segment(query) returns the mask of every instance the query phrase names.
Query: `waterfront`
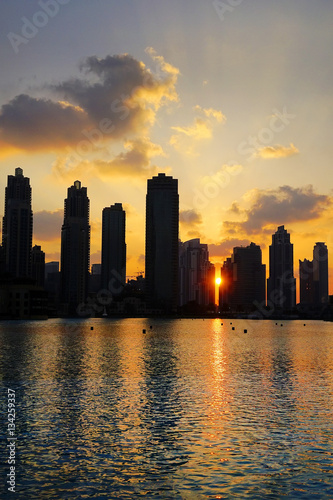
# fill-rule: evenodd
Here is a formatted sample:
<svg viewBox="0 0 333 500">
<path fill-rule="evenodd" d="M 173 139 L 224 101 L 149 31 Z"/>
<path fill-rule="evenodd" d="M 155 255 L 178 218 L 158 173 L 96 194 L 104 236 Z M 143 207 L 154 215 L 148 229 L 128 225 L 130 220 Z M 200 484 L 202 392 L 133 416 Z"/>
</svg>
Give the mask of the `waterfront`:
<svg viewBox="0 0 333 500">
<path fill-rule="evenodd" d="M 5 395 L 7 388 L 15 390 L 17 447 L 16 482 L 17 496 L 27 499 L 89 498 L 114 499 L 144 498 L 181 499 L 234 498 L 333 498 L 332 462 L 333 437 L 333 323 L 294 321 L 287 322 L 232 320 L 157 320 L 135 319 L 113 320 L 94 319 L 75 321 L 54 319 L 44 322 L 4 322 L 0 324 L 1 371 Z M 8 466 L 5 458 L 2 462 L 2 492 L 6 487 L 5 482 Z M 3 415 L 7 412 L 5 397 L 1 401 Z M 3 425 L 2 435 L 5 439 L 7 429 Z"/>
</svg>

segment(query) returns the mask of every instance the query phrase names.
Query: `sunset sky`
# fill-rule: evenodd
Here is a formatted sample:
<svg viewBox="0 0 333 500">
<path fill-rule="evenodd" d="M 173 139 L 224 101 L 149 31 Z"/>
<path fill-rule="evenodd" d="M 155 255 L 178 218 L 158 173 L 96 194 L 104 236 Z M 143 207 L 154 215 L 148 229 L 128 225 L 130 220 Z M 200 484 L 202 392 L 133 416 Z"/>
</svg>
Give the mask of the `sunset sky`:
<svg viewBox="0 0 333 500">
<path fill-rule="evenodd" d="M 91 217 L 91 263 L 100 262 L 102 208 L 117 202 L 123 203 L 127 213 L 127 275 L 144 270 L 145 206 L 147 179 L 162 171 L 179 179 L 180 209 L 180 236 L 183 241 L 196 237 L 209 244 L 211 260 L 219 264 L 230 255 L 234 246 L 254 242 L 262 247 L 264 263 L 268 264 L 268 248 L 277 226 L 284 224 L 294 244 L 294 268 L 298 276 L 298 259 L 311 259 L 314 243 L 322 240 L 328 245 L 330 265 L 333 246 L 332 222 L 333 94 L 333 3 L 326 0 L 227 0 L 223 1 L 197 0 L 44 0 L 36 1 L 13 0 L 1 3 L 0 169 L 0 203 L 2 217 L 7 176 L 21 165 L 33 188 L 34 240 L 46 252 L 46 261 L 60 260 L 60 232 L 67 189 L 78 178 L 89 191 Z M 333 271 L 331 267 L 331 294 L 333 290 Z"/>
</svg>

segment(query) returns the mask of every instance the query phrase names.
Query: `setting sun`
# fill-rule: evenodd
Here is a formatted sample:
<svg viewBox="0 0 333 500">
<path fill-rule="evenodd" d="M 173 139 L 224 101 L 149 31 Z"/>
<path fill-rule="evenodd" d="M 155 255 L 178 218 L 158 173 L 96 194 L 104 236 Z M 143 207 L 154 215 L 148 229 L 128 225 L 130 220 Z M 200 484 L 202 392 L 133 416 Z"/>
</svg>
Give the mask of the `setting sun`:
<svg viewBox="0 0 333 500">
<path fill-rule="evenodd" d="M 222 280 L 220 277 L 218 279 L 217 277 L 215 281 L 218 286 L 221 284 Z"/>
</svg>

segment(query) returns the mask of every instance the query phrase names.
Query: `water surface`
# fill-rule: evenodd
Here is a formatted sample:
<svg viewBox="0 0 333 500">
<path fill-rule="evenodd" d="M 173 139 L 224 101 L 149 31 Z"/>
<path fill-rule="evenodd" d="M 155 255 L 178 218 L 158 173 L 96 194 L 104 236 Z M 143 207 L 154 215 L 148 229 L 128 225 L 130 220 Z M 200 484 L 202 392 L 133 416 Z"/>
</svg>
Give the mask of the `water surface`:
<svg viewBox="0 0 333 500">
<path fill-rule="evenodd" d="M 73 321 L 55 319 L 44 322 L 0 322 L 0 370 L 3 385 L 2 412 L 5 418 L 1 436 L 6 440 L 6 388 L 16 390 L 16 433 L 17 437 L 16 496 L 26 499 L 90 498 L 111 499 L 155 498 L 168 499 L 254 498 L 333 498 L 332 460 L 333 446 L 333 323 L 296 321 L 288 322 L 229 320 L 196 320 L 96 319 Z M 6 449 L 1 463 L 2 475 L 1 491 L 6 491 Z"/>
</svg>

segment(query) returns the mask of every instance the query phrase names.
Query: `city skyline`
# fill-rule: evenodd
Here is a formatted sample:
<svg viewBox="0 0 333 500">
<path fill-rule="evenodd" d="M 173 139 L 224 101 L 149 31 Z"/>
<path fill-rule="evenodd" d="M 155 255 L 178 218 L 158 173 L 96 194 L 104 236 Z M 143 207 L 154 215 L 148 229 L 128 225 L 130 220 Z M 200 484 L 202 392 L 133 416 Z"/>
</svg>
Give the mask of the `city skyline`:
<svg viewBox="0 0 333 500">
<path fill-rule="evenodd" d="M 231 257 L 227 257 L 220 270 L 211 263 L 207 243 L 200 243 L 199 237 L 182 242 L 179 238 L 179 207 L 178 180 L 161 173 L 147 180 L 146 209 L 146 229 L 145 233 L 146 249 L 145 275 L 147 282 L 145 296 L 148 308 L 154 310 L 176 311 L 177 305 L 181 307 L 194 301 L 200 306 L 206 307 L 215 302 L 225 309 L 250 311 L 266 303 L 266 265 L 262 263 L 262 249 L 252 241 L 248 246 L 241 245 L 234 247 Z M 67 190 L 63 213 L 60 285 L 60 312 L 66 314 L 75 312 L 78 305 L 88 300 L 89 293 L 108 290 L 114 296 L 122 294 L 126 281 L 126 213 L 119 201 L 103 209 L 103 228 L 101 246 L 102 262 L 90 265 L 90 200 L 87 194 L 87 187 L 82 187 L 81 181 L 77 180 Z M 272 236 L 272 243 L 269 248 L 270 255 L 267 284 L 267 307 L 280 312 L 292 312 L 298 303 L 310 310 L 315 310 L 329 303 L 328 249 L 325 242 L 316 242 L 313 251 L 313 261 L 299 259 L 299 298 L 296 294 L 296 279 L 294 275 L 294 248 L 287 230 L 281 225 Z M 32 277 L 37 280 L 37 285 L 43 286 L 45 263 L 45 254 L 40 245 L 31 246 L 33 219 L 31 208 L 31 193 L 30 178 L 23 176 L 23 168 L 17 167 L 14 175 L 8 175 L 8 184 L 6 188 L 6 225 L 14 217 L 13 231 L 8 231 L 2 249 L 3 269 L 14 278 Z M 29 233 L 30 257 L 24 266 L 32 272 L 16 273 L 10 270 L 10 262 L 6 260 L 6 247 L 11 240 L 21 238 Z M 30 213 L 30 217 L 26 217 L 19 224 L 15 223 L 17 208 Z M 26 253 L 21 245 L 10 252 L 21 261 Z"/>
<path fill-rule="evenodd" d="M 98 9 L 88 1 L 71 1 L 58 4 L 59 9 L 53 17 L 44 11 L 38 2 L 12 2 L 3 6 L 2 29 L 4 40 L 0 61 L 5 69 L 0 95 L 0 202 L 3 206 L 6 175 L 20 165 L 30 178 L 33 188 L 34 244 L 42 246 L 47 261 L 60 260 L 60 238 L 63 192 L 76 178 L 89 188 L 91 202 L 91 263 L 101 263 L 100 246 L 103 208 L 120 201 L 127 213 L 127 273 L 133 275 L 144 268 L 145 180 L 162 171 L 179 179 L 180 209 L 180 236 L 183 242 L 197 237 L 208 244 L 211 260 L 218 269 L 236 246 L 255 243 L 262 248 L 263 262 L 268 270 L 270 236 L 279 225 L 286 224 L 294 245 L 295 278 L 299 277 L 297 260 L 311 259 L 314 242 L 323 241 L 332 249 L 332 180 L 331 169 L 332 147 L 330 133 L 332 126 L 332 65 L 330 55 L 333 13 L 326 1 L 279 2 L 255 0 L 230 7 L 223 16 L 218 2 L 183 1 L 157 7 L 152 1 L 144 0 L 139 3 L 100 2 Z M 79 43 L 71 42 L 82 30 L 86 33 Z"/>
</svg>

